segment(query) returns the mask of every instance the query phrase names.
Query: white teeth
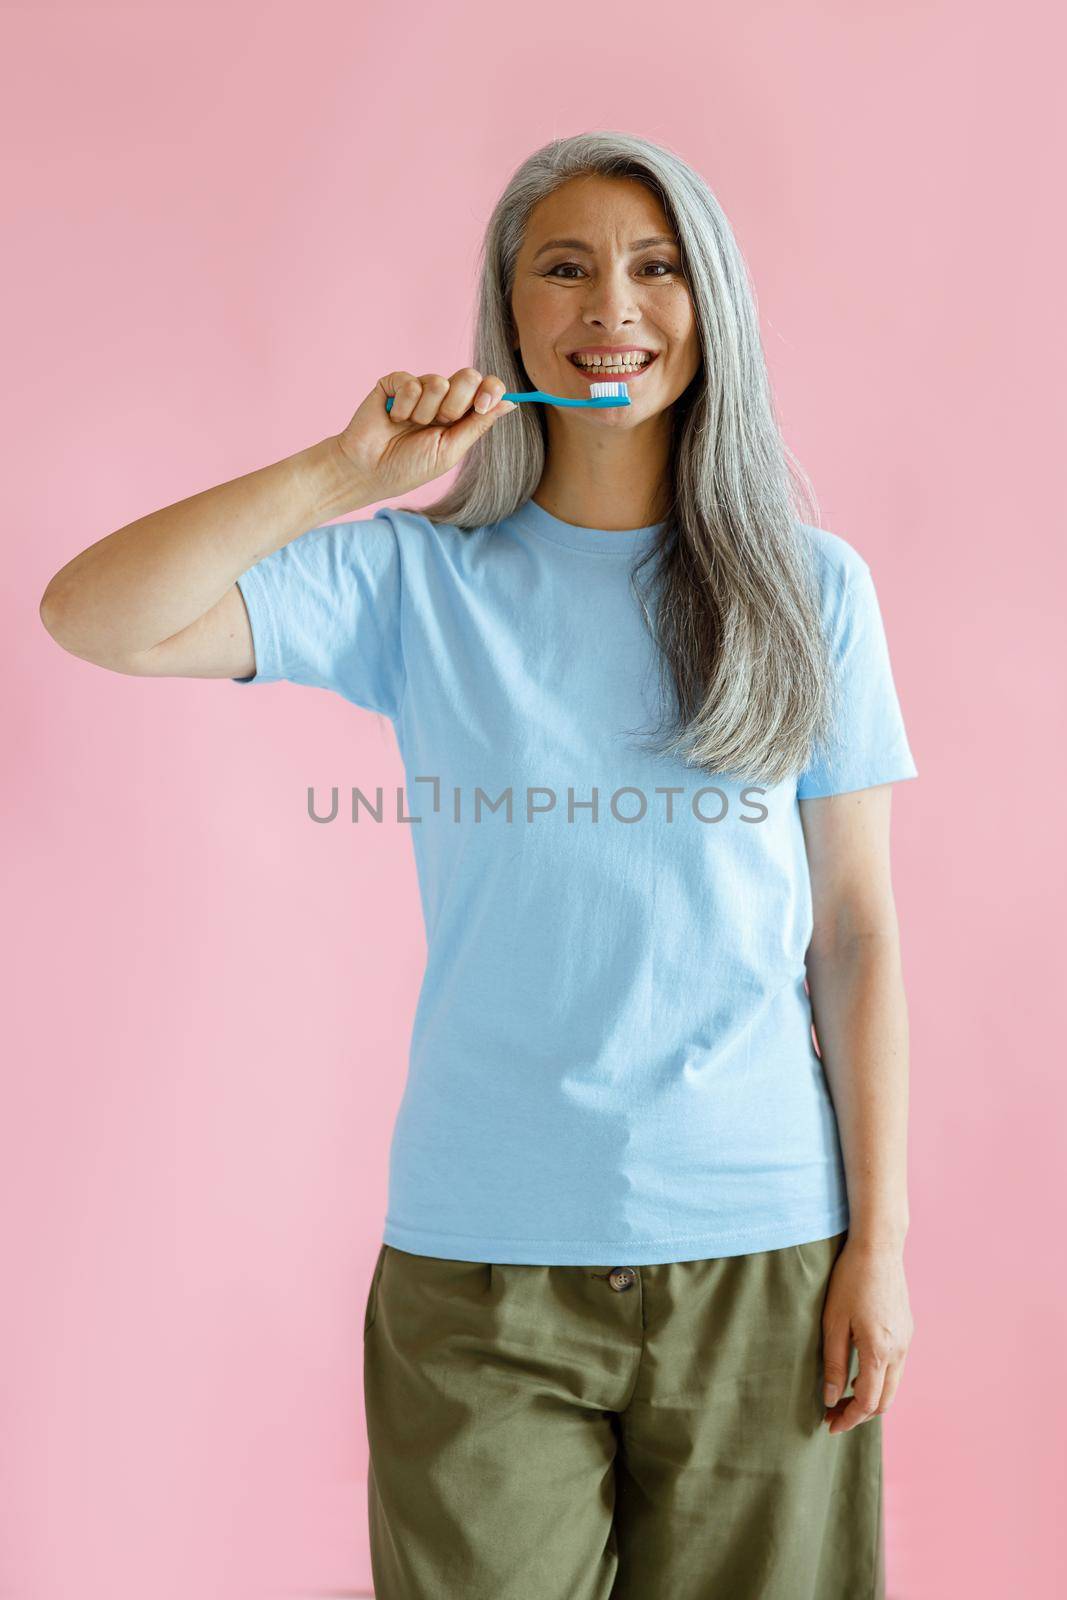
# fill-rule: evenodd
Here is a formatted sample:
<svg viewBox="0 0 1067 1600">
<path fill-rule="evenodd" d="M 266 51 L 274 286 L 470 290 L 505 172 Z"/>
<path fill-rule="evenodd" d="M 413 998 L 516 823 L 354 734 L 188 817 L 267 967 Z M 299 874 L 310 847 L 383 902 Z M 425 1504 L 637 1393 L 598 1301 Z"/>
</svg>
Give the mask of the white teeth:
<svg viewBox="0 0 1067 1600">
<path fill-rule="evenodd" d="M 577 365 L 609 371 L 635 370 L 647 365 L 653 357 L 647 354 L 635 355 L 628 355 L 618 358 L 596 355 L 582 355 L 576 354 L 573 359 Z"/>
</svg>

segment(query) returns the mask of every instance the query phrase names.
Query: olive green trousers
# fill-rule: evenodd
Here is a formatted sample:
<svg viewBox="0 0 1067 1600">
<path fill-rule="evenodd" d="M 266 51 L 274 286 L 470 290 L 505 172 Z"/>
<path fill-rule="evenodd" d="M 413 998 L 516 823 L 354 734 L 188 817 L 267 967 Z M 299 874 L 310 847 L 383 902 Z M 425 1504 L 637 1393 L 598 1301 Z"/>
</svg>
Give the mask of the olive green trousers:
<svg viewBox="0 0 1067 1600">
<path fill-rule="evenodd" d="M 376 1600 L 884 1600 L 881 1417 L 832 1436 L 823 1422 L 821 1313 L 832 1266 L 847 1235 L 744 1255 L 640 1266 L 502 1265 L 414 1255 L 383 1243 L 370 1285 L 364 1322 L 364 1387 L 370 1458 L 368 1505 Z M 847 1393 L 859 1368 L 853 1348 Z"/>
</svg>

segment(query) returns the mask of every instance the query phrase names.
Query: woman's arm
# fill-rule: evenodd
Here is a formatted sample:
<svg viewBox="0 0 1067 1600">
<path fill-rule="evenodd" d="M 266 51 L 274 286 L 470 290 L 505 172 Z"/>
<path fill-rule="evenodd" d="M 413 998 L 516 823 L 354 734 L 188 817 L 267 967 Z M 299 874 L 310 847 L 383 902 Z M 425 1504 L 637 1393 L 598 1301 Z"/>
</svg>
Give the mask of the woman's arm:
<svg viewBox="0 0 1067 1600">
<path fill-rule="evenodd" d="M 836 1266 L 824 1316 L 828 1404 L 834 1406 L 847 1378 L 850 1338 L 859 1349 L 860 1367 L 852 1398 L 839 1414 L 845 1420 L 840 1432 L 889 1407 L 913 1331 L 903 1270 L 903 1248 L 909 1221 L 907 1189 L 908 1024 L 889 851 L 891 784 L 857 791 L 799 802 L 811 875 L 814 925 L 806 963 L 816 1037 L 836 1112 L 846 1172 L 850 1217 L 847 1244 Z"/>
<path fill-rule="evenodd" d="M 280 461 L 149 514 L 121 528 L 80 552 L 50 580 L 39 606 L 44 627 L 63 648 L 81 658 L 116 671 L 141 675 L 220 677 L 249 676 L 256 670 L 251 629 L 235 579 L 258 561 L 321 522 L 372 503 L 376 496 L 371 486 L 363 487 L 334 436 Z"/>
<path fill-rule="evenodd" d="M 144 676 L 249 677 L 256 669 L 251 628 L 236 581 L 250 567 L 322 522 L 417 488 L 455 467 L 475 441 L 516 405 L 500 399 L 507 387 L 502 379 L 465 366 L 449 377 L 432 373 L 417 377 L 401 368 L 378 380 L 343 432 L 273 464 L 152 513 L 117 530 L 72 558 L 49 582 L 39 607 L 46 630 L 70 653 L 116 671 Z"/>
<path fill-rule="evenodd" d="M 891 784 L 799 803 L 812 885 L 814 928 L 806 963 L 816 1034 L 839 1125 L 848 1183 L 851 1237 L 902 1249 L 908 1224 L 906 1147 L 908 1091 L 908 1019 L 901 967 L 898 926 L 891 884 L 889 844 Z"/>
</svg>

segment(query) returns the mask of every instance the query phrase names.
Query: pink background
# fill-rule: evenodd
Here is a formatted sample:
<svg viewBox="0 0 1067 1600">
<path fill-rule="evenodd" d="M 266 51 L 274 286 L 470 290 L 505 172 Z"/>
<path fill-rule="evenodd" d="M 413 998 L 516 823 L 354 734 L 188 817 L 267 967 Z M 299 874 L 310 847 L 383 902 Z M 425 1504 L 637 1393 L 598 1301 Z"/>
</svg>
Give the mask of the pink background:
<svg viewBox="0 0 1067 1600">
<path fill-rule="evenodd" d="M 360 1325 L 385 1209 L 387 1152 L 425 948 L 409 837 L 402 826 L 316 827 L 305 817 L 306 786 L 396 785 L 403 776 L 389 724 L 319 691 L 114 676 L 60 652 L 37 618 L 44 583 L 75 552 L 131 519 L 338 432 L 382 371 L 450 370 L 468 360 L 476 250 L 492 202 L 520 159 L 554 135 L 618 126 L 670 144 L 706 174 L 752 265 L 785 434 L 819 489 L 823 522 L 867 556 L 878 585 L 920 781 L 895 791 L 895 874 L 912 1023 L 912 1225 L 906 1253 L 918 1333 L 886 1428 L 889 1600 L 1063 1593 L 1063 1199 L 1062 906 L 1063 410 L 1062 63 L 1050 4 L 906 3 L 489 5 L 38 4 L 3 9 L 7 202 L 5 711 L 6 999 L 0 1198 L 5 1311 L 0 1326 L 0 1593 L 43 1600 L 162 1600 L 368 1590 Z"/>
</svg>

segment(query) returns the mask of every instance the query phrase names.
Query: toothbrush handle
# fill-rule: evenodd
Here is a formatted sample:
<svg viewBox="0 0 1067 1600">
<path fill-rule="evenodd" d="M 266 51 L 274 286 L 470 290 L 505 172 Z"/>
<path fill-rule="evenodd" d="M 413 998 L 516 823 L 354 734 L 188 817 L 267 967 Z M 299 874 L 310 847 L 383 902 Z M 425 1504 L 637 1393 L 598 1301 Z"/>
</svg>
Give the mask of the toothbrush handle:
<svg viewBox="0 0 1067 1600">
<path fill-rule="evenodd" d="M 606 404 L 614 406 L 623 403 L 614 399 L 579 399 L 557 396 L 536 390 L 523 392 L 505 392 L 500 398 L 514 403 L 525 402 L 541 402 L 558 406 L 587 407 Z M 385 407 L 387 412 L 391 411 L 393 403 L 393 396 L 387 396 Z"/>
<path fill-rule="evenodd" d="M 507 392 L 500 398 L 516 402 L 538 402 L 552 405 L 558 407 L 587 407 L 599 405 L 600 401 L 591 399 L 581 399 L 558 396 L 538 390 L 521 392 Z"/>
</svg>

